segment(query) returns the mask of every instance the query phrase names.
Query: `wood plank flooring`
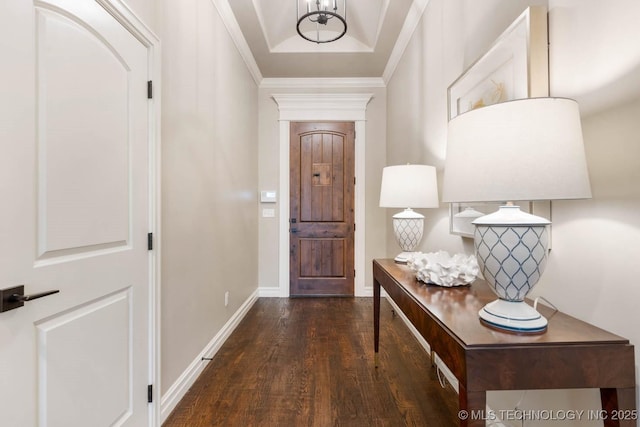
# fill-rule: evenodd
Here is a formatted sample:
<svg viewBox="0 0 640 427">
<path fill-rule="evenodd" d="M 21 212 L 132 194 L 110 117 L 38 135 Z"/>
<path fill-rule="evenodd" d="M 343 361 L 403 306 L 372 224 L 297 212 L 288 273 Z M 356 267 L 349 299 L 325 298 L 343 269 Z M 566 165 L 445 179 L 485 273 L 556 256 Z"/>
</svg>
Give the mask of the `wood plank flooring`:
<svg viewBox="0 0 640 427">
<path fill-rule="evenodd" d="M 441 388 L 428 356 L 410 333 L 400 318 L 392 315 L 391 306 L 383 299 L 381 307 L 381 331 L 380 366 L 375 369 L 373 354 L 373 302 L 371 298 L 315 298 L 295 299 L 263 298 L 258 300 L 162 427 L 247 426 L 287 427 L 308 426 L 318 427 L 337 426 L 361 427 L 382 426 L 457 426 L 458 397 L 451 387 Z"/>
</svg>

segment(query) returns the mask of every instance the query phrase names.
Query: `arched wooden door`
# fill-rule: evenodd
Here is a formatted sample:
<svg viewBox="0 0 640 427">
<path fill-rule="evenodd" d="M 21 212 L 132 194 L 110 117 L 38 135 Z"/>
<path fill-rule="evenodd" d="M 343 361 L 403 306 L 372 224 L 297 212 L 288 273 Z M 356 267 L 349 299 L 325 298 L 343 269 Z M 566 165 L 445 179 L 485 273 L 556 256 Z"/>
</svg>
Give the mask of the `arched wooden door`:
<svg viewBox="0 0 640 427">
<path fill-rule="evenodd" d="M 290 132 L 290 296 L 354 296 L 354 291 L 354 138 L 354 122 L 330 122 L 324 123 L 292 122 Z"/>
</svg>

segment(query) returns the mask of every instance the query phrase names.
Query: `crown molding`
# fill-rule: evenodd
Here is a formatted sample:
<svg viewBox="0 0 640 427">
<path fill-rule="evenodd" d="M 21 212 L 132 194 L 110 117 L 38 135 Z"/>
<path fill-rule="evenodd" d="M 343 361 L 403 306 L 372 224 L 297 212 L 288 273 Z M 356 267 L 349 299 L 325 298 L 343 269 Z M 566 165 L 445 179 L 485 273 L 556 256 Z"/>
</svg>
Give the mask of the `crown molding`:
<svg viewBox="0 0 640 427">
<path fill-rule="evenodd" d="M 304 120 L 308 120 L 311 113 L 315 120 L 366 120 L 366 106 L 374 95 L 370 93 L 286 93 L 284 94 L 272 94 L 271 96 L 277 103 L 280 114 L 280 120 L 287 120 L 291 121 Z"/>
<path fill-rule="evenodd" d="M 263 77 L 249 46 L 244 37 L 229 4 L 229 0 L 210 0 L 219 12 L 223 22 L 254 80 L 262 88 L 329 88 L 386 87 L 403 55 L 421 19 L 429 0 L 414 0 L 405 20 L 404 24 L 385 67 L 382 78 L 263 78 Z"/>
<path fill-rule="evenodd" d="M 416 29 L 429 2 L 429 0 L 414 0 L 408 13 L 403 26 L 388 61 L 382 76 L 382 78 L 387 85 L 396 69 Z"/>
<path fill-rule="evenodd" d="M 260 88 L 273 89 L 331 89 L 354 88 L 385 88 L 386 86 L 382 78 L 371 78 L 263 78 L 260 84 Z"/>
<path fill-rule="evenodd" d="M 256 84 L 259 85 L 263 78 L 260 70 L 257 64 L 249 46 L 241 31 L 238 23 L 229 4 L 228 0 L 211 0 L 218 11 L 224 24 L 228 31 Z"/>
</svg>

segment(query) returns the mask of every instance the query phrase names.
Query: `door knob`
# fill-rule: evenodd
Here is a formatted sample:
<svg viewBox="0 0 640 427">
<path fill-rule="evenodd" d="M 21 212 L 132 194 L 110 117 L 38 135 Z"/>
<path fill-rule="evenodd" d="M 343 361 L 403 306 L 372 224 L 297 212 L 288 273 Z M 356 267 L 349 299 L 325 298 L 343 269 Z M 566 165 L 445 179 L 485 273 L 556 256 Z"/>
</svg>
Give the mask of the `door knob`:
<svg viewBox="0 0 640 427">
<path fill-rule="evenodd" d="M 59 290 L 52 290 L 29 295 L 24 295 L 24 285 L 20 285 L 15 287 L 0 290 L 0 313 L 24 306 L 24 302 L 29 301 L 51 295 L 59 292 Z"/>
</svg>

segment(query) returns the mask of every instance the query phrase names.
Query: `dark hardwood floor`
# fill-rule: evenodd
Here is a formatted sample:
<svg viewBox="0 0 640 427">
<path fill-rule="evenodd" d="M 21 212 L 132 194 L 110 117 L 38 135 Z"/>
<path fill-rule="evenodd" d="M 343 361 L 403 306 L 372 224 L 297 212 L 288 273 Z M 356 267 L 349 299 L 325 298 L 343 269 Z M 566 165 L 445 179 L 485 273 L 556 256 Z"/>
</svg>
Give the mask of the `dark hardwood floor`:
<svg viewBox="0 0 640 427">
<path fill-rule="evenodd" d="M 165 427 L 236 426 L 271 426 L 278 427 L 301 426 L 367 426 L 457 426 L 458 396 L 450 386 L 442 389 L 428 356 L 410 333 L 401 319 L 392 315 L 391 307 L 383 298 L 381 313 L 381 343 L 379 368 L 374 368 L 373 345 L 373 302 L 371 298 L 316 298 L 294 299 L 262 298 L 253 307 L 164 424 Z"/>
</svg>

